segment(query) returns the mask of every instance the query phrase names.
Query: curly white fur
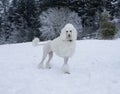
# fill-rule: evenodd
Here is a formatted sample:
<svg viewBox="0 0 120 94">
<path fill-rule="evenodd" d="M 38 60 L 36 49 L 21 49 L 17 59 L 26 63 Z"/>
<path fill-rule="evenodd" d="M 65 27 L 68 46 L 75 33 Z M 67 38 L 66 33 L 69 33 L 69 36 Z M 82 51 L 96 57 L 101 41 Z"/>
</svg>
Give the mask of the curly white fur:
<svg viewBox="0 0 120 94">
<path fill-rule="evenodd" d="M 48 54 L 49 56 L 49 58 L 46 64 L 46 68 L 51 68 L 50 64 L 49 63 L 53 55 L 53 52 L 57 55 L 64 58 L 64 64 L 62 68 L 62 69 L 64 72 L 65 73 L 69 73 L 68 63 L 66 62 L 68 62 L 68 58 L 72 56 L 74 54 L 75 48 L 75 42 L 77 38 L 77 32 L 73 25 L 71 24 L 67 24 L 61 31 L 61 33 L 59 37 L 51 41 L 49 41 L 44 45 L 43 50 L 43 57 L 41 63 L 39 64 L 39 68 L 43 68 L 43 63 L 45 59 L 47 56 Z M 33 43 L 35 46 L 39 43 L 36 42 L 39 42 L 38 39 L 34 39 Z"/>
<path fill-rule="evenodd" d="M 51 41 L 50 45 L 51 45 L 52 52 L 53 51 L 59 56 L 64 58 L 65 57 L 71 57 L 73 54 L 75 50 L 75 41 L 77 38 L 77 32 L 73 25 L 71 24 L 67 24 L 62 30 L 60 36 L 52 41 Z M 70 37 L 67 36 L 70 35 Z"/>
<path fill-rule="evenodd" d="M 40 42 L 38 38 L 35 37 L 32 41 L 32 45 L 35 46 L 37 46 L 39 42 Z"/>
</svg>

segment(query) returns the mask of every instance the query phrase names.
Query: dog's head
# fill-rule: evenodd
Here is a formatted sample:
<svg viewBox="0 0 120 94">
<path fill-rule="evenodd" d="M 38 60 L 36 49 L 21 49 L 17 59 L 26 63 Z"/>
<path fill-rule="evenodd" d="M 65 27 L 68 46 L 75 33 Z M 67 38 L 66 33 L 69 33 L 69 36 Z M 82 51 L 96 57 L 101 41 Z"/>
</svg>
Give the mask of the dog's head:
<svg viewBox="0 0 120 94">
<path fill-rule="evenodd" d="M 61 31 L 61 32 L 60 36 L 62 40 L 66 40 L 71 42 L 76 40 L 77 38 L 77 31 L 73 25 L 69 23 L 70 24 L 66 24 L 65 26 Z"/>
</svg>

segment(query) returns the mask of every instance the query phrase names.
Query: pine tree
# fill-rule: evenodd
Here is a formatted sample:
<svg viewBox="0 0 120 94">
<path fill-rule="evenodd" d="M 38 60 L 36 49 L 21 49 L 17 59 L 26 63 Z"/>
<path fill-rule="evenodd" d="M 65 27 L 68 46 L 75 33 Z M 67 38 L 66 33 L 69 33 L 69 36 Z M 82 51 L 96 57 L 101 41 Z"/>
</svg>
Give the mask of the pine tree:
<svg viewBox="0 0 120 94">
<path fill-rule="evenodd" d="M 37 31 L 39 27 L 39 18 L 38 20 L 39 15 L 35 4 L 36 4 L 34 0 L 22 0 L 16 1 L 18 0 L 13 0 L 12 3 L 12 5 L 10 9 L 9 10 L 9 19 L 12 25 L 13 29 L 13 32 L 12 30 L 11 35 L 9 40 L 12 42 L 13 39 L 13 42 L 23 42 L 30 41 L 34 38 L 32 37 L 37 33 L 35 32 L 40 32 L 38 31 Z"/>
<path fill-rule="evenodd" d="M 0 6 L 1 11 L 0 14 L 1 18 L 0 16 L 1 22 L 1 32 L 0 30 L 1 36 L 0 35 L 1 38 L 0 39 L 1 43 L 5 43 L 9 37 L 11 28 L 10 23 L 8 21 L 8 14 L 9 4 L 9 0 L 1 0 L 0 3 L 1 8 Z"/>
</svg>

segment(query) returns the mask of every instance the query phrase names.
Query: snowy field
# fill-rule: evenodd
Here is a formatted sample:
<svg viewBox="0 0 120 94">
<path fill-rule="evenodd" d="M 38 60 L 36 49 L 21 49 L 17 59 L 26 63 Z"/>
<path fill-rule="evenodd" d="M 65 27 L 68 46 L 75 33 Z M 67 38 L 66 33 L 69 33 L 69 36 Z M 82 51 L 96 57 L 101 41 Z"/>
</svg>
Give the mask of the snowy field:
<svg viewBox="0 0 120 94">
<path fill-rule="evenodd" d="M 70 68 L 71 70 L 71 74 L 63 74 L 61 71 L 61 67 L 63 63 L 63 59 L 55 55 L 54 56 L 51 62 L 52 66 L 52 69 L 37 69 L 37 65 L 38 65 L 42 57 L 42 46 L 37 47 L 33 47 L 30 43 L 15 44 L 7 45 L 1 45 L 0 48 L 0 94 L 120 94 L 120 39 L 116 40 L 82 40 L 77 42 L 77 46 L 76 51 L 74 55 L 69 61 Z"/>
</svg>

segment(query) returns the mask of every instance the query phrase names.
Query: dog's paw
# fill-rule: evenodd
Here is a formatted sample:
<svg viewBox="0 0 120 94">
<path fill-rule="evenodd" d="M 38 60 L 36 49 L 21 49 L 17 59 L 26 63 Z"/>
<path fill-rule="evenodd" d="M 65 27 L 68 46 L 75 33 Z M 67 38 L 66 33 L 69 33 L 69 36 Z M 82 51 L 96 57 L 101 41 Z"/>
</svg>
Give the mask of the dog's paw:
<svg viewBox="0 0 120 94">
<path fill-rule="evenodd" d="M 51 69 L 51 65 L 50 64 L 46 64 L 46 67 L 47 69 Z"/>
<path fill-rule="evenodd" d="M 69 68 L 68 64 L 64 64 L 62 67 L 62 69 L 63 73 L 68 74 L 70 74 L 69 69 Z"/>
<path fill-rule="evenodd" d="M 70 74 L 70 72 L 64 72 L 64 74 Z"/>
<path fill-rule="evenodd" d="M 43 69 L 44 67 L 42 63 L 41 62 L 38 66 L 38 69 Z"/>
</svg>

